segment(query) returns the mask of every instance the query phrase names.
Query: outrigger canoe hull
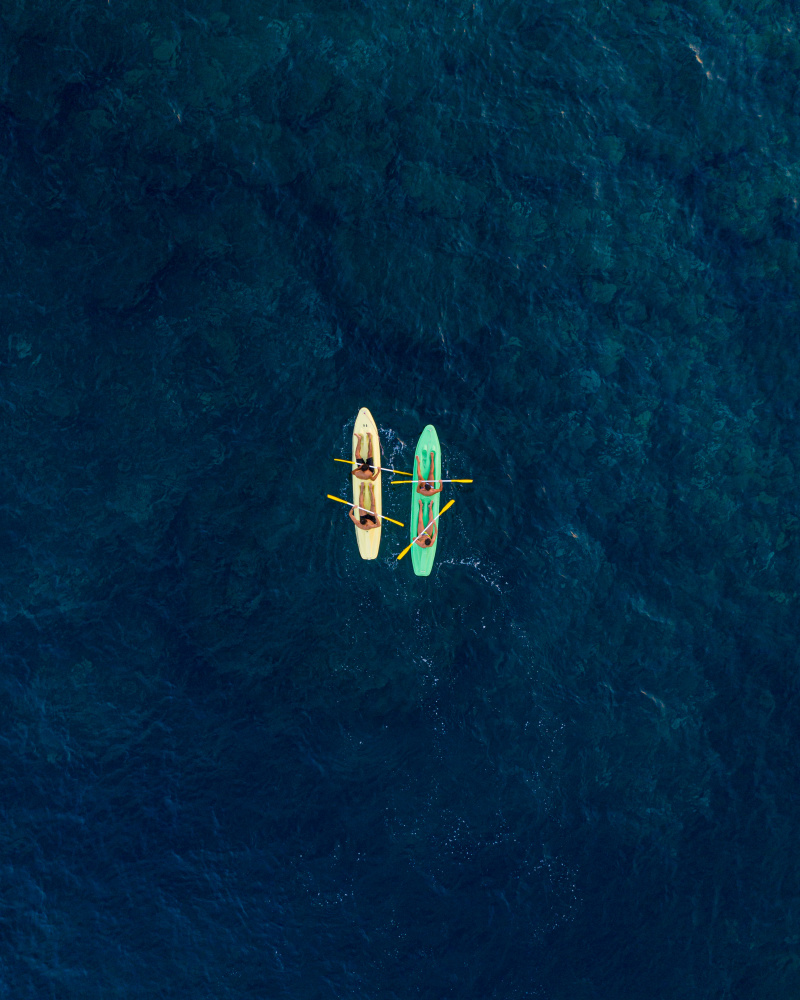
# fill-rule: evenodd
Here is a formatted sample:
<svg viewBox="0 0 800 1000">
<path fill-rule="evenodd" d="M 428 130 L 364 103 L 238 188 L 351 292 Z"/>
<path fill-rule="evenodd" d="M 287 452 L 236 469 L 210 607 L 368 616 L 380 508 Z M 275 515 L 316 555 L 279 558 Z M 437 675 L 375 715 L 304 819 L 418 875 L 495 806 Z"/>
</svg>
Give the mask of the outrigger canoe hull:
<svg viewBox="0 0 800 1000">
<path fill-rule="evenodd" d="M 366 458 L 368 453 L 369 434 L 372 438 L 374 467 L 379 467 L 381 463 L 378 429 L 368 408 L 364 407 L 359 410 L 352 437 L 352 462 L 356 463 L 356 451 L 358 444 L 357 434 L 362 434 L 362 443 L 361 456 Z M 378 557 L 382 528 L 379 524 L 377 528 L 366 531 L 354 526 L 359 552 L 362 558 L 369 561 Z M 369 508 L 369 487 L 373 486 L 375 499 L 375 511 L 380 521 L 382 515 L 381 472 L 373 482 L 362 480 L 351 474 L 354 505 L 359 505 L 360 487 L 365 485 L 365 502 L 363 506 Z M 364 513 L 356 509 L 356 517 Z"/>
</svg>

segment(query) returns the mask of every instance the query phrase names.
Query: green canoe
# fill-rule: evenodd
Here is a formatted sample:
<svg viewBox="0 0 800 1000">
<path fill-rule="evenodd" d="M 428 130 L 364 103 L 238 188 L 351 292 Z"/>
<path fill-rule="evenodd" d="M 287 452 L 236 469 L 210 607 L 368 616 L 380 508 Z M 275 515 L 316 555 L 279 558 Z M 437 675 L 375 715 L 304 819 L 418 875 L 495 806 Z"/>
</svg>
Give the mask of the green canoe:
<svg viewBox="0 0 800 1000">
<path fill-rule="evenodd" d="M 423 527 L 428 525 L 432 517 L 437 517 L 440 509 L 440 493 L 427 499 L 417 492 L 417 458 L 419 458 L 423 478 L 429 475 L 431 451 L 434 453 L 435 460 L 434 477 L 442 478 L 441 450 L 436 430 L 432 425 L 427 425 L 420 436 L 416 449 L 412 472 L 414 476 L 415 484 L 412 489 L 410 528 L 410 540 L 413 541 L 419 533 L 418 521 L 419 517 L 419 500 L 423 505 Z M 437 531 L 435 542 L 427 549 L 413 543 L 411 552 L 414 571 L 417 576 L 429 576 L 434 562 L 438 541 L 438 530 L 439 522 L 436 521 Z M 441 486 L 441 482 L 433 484 Z"/>
</svg>

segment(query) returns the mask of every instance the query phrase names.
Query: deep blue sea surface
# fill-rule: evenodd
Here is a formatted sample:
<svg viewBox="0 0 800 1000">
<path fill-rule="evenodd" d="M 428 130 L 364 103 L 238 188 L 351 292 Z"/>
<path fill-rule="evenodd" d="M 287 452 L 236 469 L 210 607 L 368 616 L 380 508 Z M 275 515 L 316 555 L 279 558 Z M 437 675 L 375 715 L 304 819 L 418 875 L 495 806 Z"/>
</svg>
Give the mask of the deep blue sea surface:
<svg viewBox="0 0 800 1000">
<path fill-rule="evenodd" d="M 178 0 L 1 0 L 0 29 L 0 1000 L 524 1000 L 781 1000 L 800 997 L 799 573 L 800 12 L 790 0 Z M 409 534 L 387 523 L 378 561 L 361 561 L 346 510 L 325 494 L 348 495 L 349 433 L 361 405 L 377 418 L 387 463 L 409 470 L 421 428 L 436 425 L 447 475 L 476 482 L 447 488 L 434 573 L 419 579 L 398 555 Z M 407 522 L 409 493 L 386 482 L 385 512 Z"/>
</svg>

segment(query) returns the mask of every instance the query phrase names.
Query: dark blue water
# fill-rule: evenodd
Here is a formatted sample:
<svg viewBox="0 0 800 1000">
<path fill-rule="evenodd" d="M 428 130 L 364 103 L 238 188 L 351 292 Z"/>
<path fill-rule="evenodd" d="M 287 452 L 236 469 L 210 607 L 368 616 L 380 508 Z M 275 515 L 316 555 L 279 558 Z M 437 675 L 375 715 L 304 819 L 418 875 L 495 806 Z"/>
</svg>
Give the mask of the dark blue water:
<svg viewBox="0 0 800 1000">
<path fill-rule="evenodd" d="M 4 2 L 0 7 L 0 434 L 2 670 L 0 674 L 0 999 L 323 998 L 607 1000 L 797 998 L 800 987 L 798 732 L 798 232 L 800 228 L 800 21 L 790 2 L 339 2 Z M 395 558 L 408 536 L 387 524 L 378 562 L 361 562 L 344 508 L 324 496 L 346 494 L 351 422 L 366 404 L 379 422 L 387 461 L 408 469 L 423 425 L 437 426 L 447 476 L 475 478 L 474 486 L 449 486 L 434 574 L 422 580 Z M 386 486 L 387 514 L 406 520 L 407 492 Z"/>
</svg>

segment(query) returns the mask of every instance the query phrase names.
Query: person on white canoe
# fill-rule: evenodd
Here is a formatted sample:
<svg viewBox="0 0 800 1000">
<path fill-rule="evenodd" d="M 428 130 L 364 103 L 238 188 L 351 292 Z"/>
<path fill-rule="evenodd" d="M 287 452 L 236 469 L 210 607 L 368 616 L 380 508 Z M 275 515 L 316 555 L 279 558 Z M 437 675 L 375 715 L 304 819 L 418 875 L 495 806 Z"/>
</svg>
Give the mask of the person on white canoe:
<svg viewBox="0 0 800 1000">
<path fill-rule="evenodd" d="M 362 457 L 361 450 L 362 452 L 363 435 L 356 432 L 357 444 L 355 454 L 355 459 L 358 465 L 352 469 L 352 475 L 359 479 L 367 481 L 374 481 L 380 473 L 380 467 L 375 468 L 373 457 L 373 450 L 372 435 L 368 433 L 368 450 L 366 459 Z"/>
<path fill-rule="evenodd" d="M 353 506 L 348 515 L 358 529 L 367 531 L 380 527 L 381 523 L 375 512 L 376 511 L 374 491 L 374 487 L 371 483 L 369 486 L 369 508 L 365 503 L 365 496 L 366 486 L 362 483 L 359 493 L 359 507 L 363 508 L 357 512 Z"/>
</svg>

